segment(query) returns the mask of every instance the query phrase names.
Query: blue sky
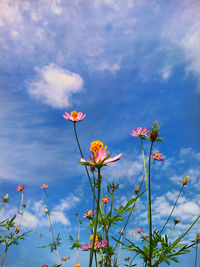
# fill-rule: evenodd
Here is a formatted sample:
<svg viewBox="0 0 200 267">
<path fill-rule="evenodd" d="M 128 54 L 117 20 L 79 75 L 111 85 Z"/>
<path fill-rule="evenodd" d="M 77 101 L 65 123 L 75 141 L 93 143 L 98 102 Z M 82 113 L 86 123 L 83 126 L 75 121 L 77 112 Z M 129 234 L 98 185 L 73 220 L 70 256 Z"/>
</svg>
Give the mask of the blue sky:
<svg viewBox="0 0 200 267">
<path fill-rule="evenodd" d="M 80 216 L 91 207 L 91 193 L 86 175 L 82 166 L 77 165 L 80 157 L 73 133 L 73 124 L 63 119 L 62 114 L 66 111 L 77 110 L 86 113 L 86 117 L 77 127 L 84 154 L 88 156 L 90 143 L 95 140 L 101 140 L 108 146 L 108 150 L 115 155 L 122 152 L 123 156 L 121 160 L 104 169 L 104 183 L 114 180 L 122 185 L 115 198 L 118 206 L 133 195 L 134 188 L 139 182 L 143 174 L 143 167 L 139 140 L 130 136 L 131 131 L 139 126 L 149 128 L 154 120 L 158 120 L 161 126 L 160 133 L 166 138 L 164 142 L 156 144 L 155 148 L 163 152 L 165 163 L 156 163 L 152 171 L 153 211 L 154 225 L 158 227 L 162 225 L 173 204 L 174 199 L 180 188 L 179 181 L 186 175 L 190 176 L 189 185 L 185 189 L 175 212 L 176 216 L 182 218 L 182 223 L 178 225 L 176 234 L 182 233 L 187 226 L 191 224 L 199 213 L 200 207 L 200 168 L 199 134 L 200 96 L 200 7 L 198 1 L 180 0 L 170 1 L 124 0 L 42 0 L 38 1 L 20 0 L 0 0 L 0 95 L 1 99 L 0 134 L 0 195 L 9 194 L 10 204 L 1 212 L 1 217 L 9 216 L 15 212 L 20 200 L 15 188 L 19 183 L 28 186 L 24 192 L 27 208 L 24 220 L 24 227 L 30 226 L 48 235 L 47 222 L 44 212 L 44 198 L 40 186 L 44 183 L 49 184 L 49 201 L 55 232 L 60 232 L 63 239 L 61 255 L 72 256 L 69 266 L 74 266 L 73 253 L 69 249 L 68 234 L 77 235 L 74 212 L 79 212 Z M 49 253 L 48 249 L 37 249 L 43 242 L 32 232 L 27 240 L 9 251 L 6 263 L 6 267 L 29 266 L 37 267 L 45 263 L 50 264 L 57 259 L 54 254 Z M 146 227 L 145 198 L 140 202 L 135 225 L 139 227 Z M 194 254 L 192 253 L 183 258 L 181 266 L 186 267 L 194 262 Z M 82 224 L 81 239 L 82 243 L 88 242 L 87 222 Z M 81 266 L 87 266 L 87 253 L 80 252 Z M 199 229 L 200 224 L 196 224 L 187 239 L 193 239 Z M 122 226 L 117 226 L 115 233 L 119 232 Z M 129 226 L 126 234 L 131 234 Z"/>
</svg>

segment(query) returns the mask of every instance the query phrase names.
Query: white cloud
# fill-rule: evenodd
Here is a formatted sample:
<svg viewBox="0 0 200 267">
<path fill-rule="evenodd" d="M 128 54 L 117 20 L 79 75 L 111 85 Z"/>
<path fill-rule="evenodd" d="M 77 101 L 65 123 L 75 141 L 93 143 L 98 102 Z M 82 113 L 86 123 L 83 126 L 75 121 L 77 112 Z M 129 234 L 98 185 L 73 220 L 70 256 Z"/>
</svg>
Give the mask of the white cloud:
<svg viewBox="0 0 200 267">
<path fill-rule="evenodd" d="M 0 27 L 2 27 L 7 24 L 16 23 L 20 22 L 22 19 L 21 13 L 19 8 L 18 1 L 7 0 L 3 0 L 1 1 L 0 16 Z"/>
<path fill-rule="evenodd" d="M 104 70 L 109 71 L 113 73 L 114 73 L 120 70 L 120 65 L 117 63 L 111 64 L 107 62 L 102 62 L 98 68 L 97 69 L 101 71 L 106 71 Z"/>
<path fill-rule="evenodd" d="M 168 66 L 164 67 L 161 71 L 161 76 L 164 81 L 166 81 L 171 77 L 172 73 L 171 66 Z"/>
<path fill-rule="evenodd" d="M 69 107 L 71 104 L 71 98 L 72 94 L 76 93 L 82 90 L 83 86 L 83 79 L 79 74 L 71 72 L 65 69 L 59 67 L 54 64 L 49 65 L 44 67 L 40 69 L 36 68 L 38 75 L 34 80 L 27 85 L 27 89 L 30 95 L 35 99 L 40 100 L 44 103 L 49 105 L 55 108 L 60 108 Z"/>
</svg>

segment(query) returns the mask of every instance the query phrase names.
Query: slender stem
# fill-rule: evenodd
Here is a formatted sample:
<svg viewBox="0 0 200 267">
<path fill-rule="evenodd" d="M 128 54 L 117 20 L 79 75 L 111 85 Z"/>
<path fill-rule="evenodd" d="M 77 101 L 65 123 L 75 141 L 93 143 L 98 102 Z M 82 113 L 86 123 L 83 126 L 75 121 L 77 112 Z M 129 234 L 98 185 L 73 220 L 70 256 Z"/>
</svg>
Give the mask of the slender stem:
<svg viewBox="0 0 200 267">
<path fill-rule="evenodd" d="M 93 195 L 95 199 L 97 204 L 97 200 L 94 188 L 92 184 L 91 178 L 90 177 L 89 172 L 87 168 L 87 166 L 84 166 L 89 180 L 90 184 L 93 194 Z M 76 122 L 74 122 L 74 130 L 77 143 L 80 153 L 82 158 L 84 158 L 80 145 L 78 138 L 76 127 Z"/>
<path fill-rule="evenodd" d="M 5 258 L 5 257 L 7 253 L 8 247 L 7 244 L 3 255 L 3 256 L 1 264 L 1 267 L 3 267 L 3 265 Z"/>
<path fill-rule="evenodd" d="M 197 266 L 197 262 L 198 252 L 198 243 L 197 243 L 195 257 L 195 267 Z"/>
<path fill-rule="evenodd" d="M 5 203 L 4 201 L 1 207 L 0 208 L 0 212 L 2 210 L 5 204 Z"/>
<path fill-rule="evenodd" d="M 53 229 L 50 216 L 49 212 L 48 210 L 47 214 L 49 225 L 49 231 L 51 238 L 54 243 L 55 250 L 59 261 L 61 265 L 62 266 L 63 266 L 62 261 L 61 259 L 58 251 L 57 248 L 55 241 L 54 232 L 53 234 Z M 46 204 L 47 210 L 48 208 L 48 199 L 46 189 L 44 189 L 45 194 Z"/>
<path fill-rule="evenodd" d="M 120 240 L 119 254 L 119 267 L 121 267 L 121 250 L 122 244 L 121 244 L 123 236 L 122 234 Z"/>
<path fill-rule="evenodd" d="M 140 138 L 141 141 L 142 153 L 144 165 L 145 177 L 146 186 L 147 198 L 147 205 L 148 217 L 149 233 L 149 243 L 150 251 L 149 260 L 150 262 L 149 263 L 151 267 L 151 224 L 150 220 L 151 222 L 150 215 L 150 209 L 149 196 L 149 192 L 148 183 L 147 176 L 146 163 L 145 158 L 143 145 L 142 138 Z"/>
<path fill-rule="evenodd" d="M 174 225 L 170 232 L 168 236 L 168 240 L 170 236 L 174 229 L 176 225 L 175 223 Z"/>
<path fill-rule="evenodd" d="M 95 223 L 94 234 L 92 244 L 92 248 L 90 252 L 90 256 L 89 267 L 93 266 L 92 265 L 92 262 L 94 249 L 95 243 L 97 232 L 98 219 L 100 207 L 99 208 L 100 201 L 101 181 L 101 175 L 99 167 L 98 169 L 98 193 L 97 206 L 96 219 Z"/>
<path fill-rule="evenodd" d="M 77 216 L 78 224 L 78 242 L 79 244 L 80 236 L 80 221 L 78 217 Z M 77 263 L 78 265 L 79 251 L 79 247 L 77 247 Z"/>
<path fill-rule="evenodd" d="M 172 209 L 169 216 L 166 221 L 160 232 L 160 235 L 162 233 L 169 221 L 175 208 L 179 198 L 182 192 L 184 185 L 182 185 L 182 186 L 177 197 Z"/>
<path fill-rule="evenodd" d="M 149 162 L 148 169 L 149 179 L 148 183 L 149 187 L 149 229 L 150 227 L 149 232 L 149 243 L 150 253 L 149 257 L 150 267 L 152 263 L 152 220 L 151 203 L 151 172 L 150 174 L 151 168 L 151 157 L 153 145 L 154 142 L 151 142 L 150 150 L 149 155 Z"/>
</svg>

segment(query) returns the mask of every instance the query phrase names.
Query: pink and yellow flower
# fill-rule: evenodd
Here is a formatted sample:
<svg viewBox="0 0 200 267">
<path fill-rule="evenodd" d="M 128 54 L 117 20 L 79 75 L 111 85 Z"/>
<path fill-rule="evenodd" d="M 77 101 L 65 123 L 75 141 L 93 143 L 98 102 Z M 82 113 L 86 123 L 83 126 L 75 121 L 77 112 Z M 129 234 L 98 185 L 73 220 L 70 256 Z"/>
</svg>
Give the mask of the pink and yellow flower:
<svg viewBox="0 0 200 267">
<path fill-rule="evenodd" d="M 101 241 L 103 242 L 99 242 L 99 241 L 95 243 L 94 249 L 96 250 L 104 247 L 108 244 L 108 241 L 106 240 Z M 84 244 L 86 245 L 79 245 L 79 247 L 85 251 L 88 251 L 92 249 L 92 244 L 88 243 Z"/>
<path fill-rule="evenodd" d="M 147 131 L 147 128 L 142 129 L 142 127 L 137 127 L 137 129 L 132 131 L 131 135 L 135 137 L 142 137 L 147 135 L 149 131 L 148 129 Z"/>
<path fill-rule="evenodd" d="M 159 153 L 159 151 L 156 151 L 156 153 L 152 153 L 152 156 L 154 160 L 160 161 L 164 161 L 163 156 L 162 158 L 162 153 Z"/>
<path fill-rule="evenodd" d="M 92 209 L 88 210 L 87 209 L 87 213 L 84 213 L 84 218 L 89 218 L 87 219 L 93 218 L 95 211 Z"/>
<path fill-rule="evenodd" d="M 117 161 L 121 158 L 122 154 L 123 153 L 121 153 L 116 156 L 112 158 L 110 158 L 111 154 L 107 154 L 106 151 L 107 147 L 105 145 L 104 149 L 102 145 L 102 148 L 98 148 L 97 151 L 92 151 L 93 153 L 93 158 L 90 154 L 90 161 L 85 159 L 81 158 L 81 162 L 79 162 L 83 165 L 92 166 L 98 168 L 100 168 L 104 166 L 107 166 L 107 164 L 113 162 Z M 97 142 L 96 140 L 95 142 Z"/>
<path fill-rule="evenodd" d="M 134 233 L 137 234 L 138 234 L 142 232 L 143 230 L 143 228 L 137 228 L 136 232 Z"/>
<path fill-rule="evenodd" d="M 63 114 L 63 116 L 64 118 L 73 122 L 77 122 L 83 120 L 85 118 L 86 114 L 82 115 L 84 114 L 81 112 L 73 111 L 72 110 L 71 115 L 66 112 Z"/>
<path fill-rule="evenodd" d="M 47 189 L 48 187 L 48 185 L 44 184 L 39 188 L 43 189 Z"/>
<path fill-rule="evenodd" d="M 108 198 L 102 198 L 102 201 L 106 204 L 110 202 L 110 199 Z"/>
<path fill-rule="evenodd" d="M 24 185 L 20 185 L 16 187 L 16 191 L 21 191 L 25 189 L 27 187 Z"/>
</svg>

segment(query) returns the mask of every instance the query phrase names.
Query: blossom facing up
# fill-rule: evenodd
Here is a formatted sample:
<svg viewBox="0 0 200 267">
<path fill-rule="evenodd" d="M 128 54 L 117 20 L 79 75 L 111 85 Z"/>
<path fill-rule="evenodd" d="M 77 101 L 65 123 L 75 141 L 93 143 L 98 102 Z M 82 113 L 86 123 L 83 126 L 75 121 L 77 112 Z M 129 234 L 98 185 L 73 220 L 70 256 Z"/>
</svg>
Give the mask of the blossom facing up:
<svg viewBox="0 0 200 267">
<path fill-rule="evenodd" d="M 86 160 L 82 158 L 80 163 L 83 165 L 90 166 L 90 167 L 92 166 L 100 169 L 101 167 L 105 166 L 109 163 L 117 161 L 121 158 L 122 154 L 123 153 L 121 153 L 116 156 L 112 158 L 111 157 L 110 158 L 111 154 L 107 154 L 106 149 L 107 151 L 107 146 L 103 147 L 101 144 L 101 148 L 96 147 L 97 146 L 90 147 L 90 150 L 92 150 L 93 156 L 93 158 L 90 154 L 90 160 Z M 100 140 L 99 142 L 103 144 Z M 95 142 L 97 142 L 96 140 Z M 97 150 L 95 149 L 97 148 Z"/>
<path fill-rule="evenodd" d="M 108 198 L 102 198 L 102 202 L 106 204 L 110 202 L 110 199 Z"/>
<path fill-rule="evenodd" d="M 39 188 L 43 189 L 47 189 L 48 187 L 48 183 L 47 185 L 45 184 L 44 184 Z"/>
<path fill-rule="evenodd" d="M 86 114 L 82 115 L 84 114 L 81 112 L 73 111 L 72 110 L 71 115 L 66 112 L 63 114 L 63 116 L 64 118 L 73 122 L 77 122 L 83 120 L 85 118 Z"/>
<path fill-rule="evenodd" d="M 162 158 L 162 153 L 159 153 L 159 151 L 156 151 L 156 153 L 152 153 L 152 156 L 154 160 L 160 161 L 164 161 L 163 156 Z"/>
<path fill-rule="evenodd" d="M 86 218 L 90 219 L 93 218 L 95 211 L 96 210 L 91 209 L 86 211 L 88 212 L 86 214 L 85 212 L 83 217 Z"/>
<path fill-rule="evenodd" d="M 143 230 L 143 228 L 137 228 L 136 232 L 134 233 L 137 234 L 138 234 L 142 232 Z"/>
<path fill-rule="evenodd" d="M 103 242 L 98 242 L 100 241 L 96 242 L 96 243 L 94 247 L 95 250 L 105 247 L 108 243 L 108 241 L 106 240 L 101 241 Z M 92 249 L 92 244 L 88 243 L 84 244 L 86 245 L 79 245 L 79 247 L 85 251 L 90 251 L 88 250 Z"/>
<path fill-rule="evenodd" d="M 9 199 L 8 194 L 6 194 L 3 198 L 3 202 L 7 202 Z"/>
<path fill-rule="evenodd" d="M 91 143 L 90 150 L 96 158 L 96 154 L 98 149 L 105 150 L 106 151 L 107 150 L 107 146 L 104 147 L 104 146 L 103 142 L 102 142 L 98 140 L 94 141 Z"/>
<path fill-rule="evenodd" d="M 147 135 L 149 131 L 148 129 L 147 131 L 147 128 L 142 129 L 142 127 L 137 127 L 137 129 L 136 130 L 132 130 L 132 131 L 131 135 L 135 137 L 143 137 Z"/>
<path fill-rule="evenodd" d="M 24 185 L 20 185 L 16 187 L 16 191 L 21 191 L 25 189 L 27 187 Z"/>
<path fill-rule="evenodd" d="M 181 181 L 182 185 L 187 185 L 188 181 L 188 179 L 191 177 L 189 176 L 185 176 L 185 178 Z"/>
</svg>

